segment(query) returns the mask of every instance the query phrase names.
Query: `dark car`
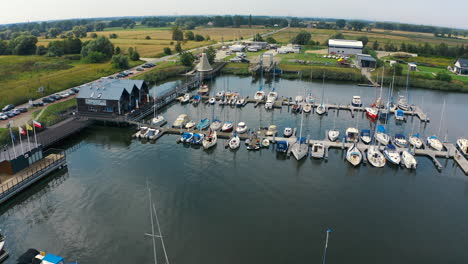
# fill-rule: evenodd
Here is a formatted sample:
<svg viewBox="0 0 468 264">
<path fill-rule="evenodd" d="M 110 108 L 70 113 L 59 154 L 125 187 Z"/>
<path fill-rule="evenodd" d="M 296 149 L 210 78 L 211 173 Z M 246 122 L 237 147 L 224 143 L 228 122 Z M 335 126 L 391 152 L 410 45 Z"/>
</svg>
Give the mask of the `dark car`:
<svg viewBox="0 0 468 264">
<path fill-rule="evenodd" d="M 54 101 L 56 100 L 51 97 L 46 97 L 42 99 L 42 102 L 45 103 L 51 103 L 56 102 Z"/>
<path fill-rule="evenodd" d="M 146 64 L 150 67 L 155 67 L 156 65 L 152 63 L 148 63 Z"/>
<path fill-rule="evenodd" d="M 128 76 L 128 75 L 124 73 L 120 73 L 115 76 L 118 78 L 123 78 Z"/>
<path fill-rule="evenodd" d="M 21 108 L 16 108 L 22 113 L 24 113 L 28 111 L 29 110 L 25 107 L 19 107 Z"/>
<path fill-rule="evenodd" d="M 15 106 L 11 104 L 7 105 L 1 110 L 4 112 L 10 111 L 10 110 L 14 109 Z"/>
<path fill-rule="evenodd" d="M 15 115 L 13 112 L 9 111 L 4 113 L 4 114 L 8 116 L 10 118 L 14 117 Z"/>
<path fill-rule="evenodd" d="M 77 93 L 81 90 L 79 88 L 76 87 L 69 89 L 76 93 Z"/>
<path fill-rule="evenodd" d="M 38 102 L 33 102 L 32 106 L 35 107 L 39 107 L 44 105 L 44 103 L 40 101 L 36 101 Z"/>
<path fill-rule="evenodd" d="M 62 97 L 60 95 L 54 94 L 55 95 L 51 95 L 50 97 L 57 101 L 58 100 L 62 99 Z"/>
<path fill-rule="evenodd" d="M 144 69 L 140 67 L 136 68 L 136 71 L 144 71 Z"/>
</svg>

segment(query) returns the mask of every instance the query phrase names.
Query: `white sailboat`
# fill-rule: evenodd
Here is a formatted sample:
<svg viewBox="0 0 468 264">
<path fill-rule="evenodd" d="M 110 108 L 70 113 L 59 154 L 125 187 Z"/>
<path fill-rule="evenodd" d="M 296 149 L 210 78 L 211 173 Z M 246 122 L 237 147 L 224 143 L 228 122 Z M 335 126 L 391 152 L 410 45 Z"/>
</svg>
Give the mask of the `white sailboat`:
<svg viewBox="0 0 468 264">
<path fill-rule="evenodd" d="M 239 134 L 243 134 L 243 133 L 247 132 L 248 128 L 245 122 L 239 122 L 236 128 L 236 132 Z"/>
<path fill-rule="evenodd" d="M 443 149 L 443 145 L 441 141 L 439 140 L 437 136 L 433 135 L 434 136 L 427 137 L 427 144 L 432 148 L 438 151 L 442 151 Z M 438 134 L 440 135 L 442 123 L 444 115 L 445 107 L 445 99 L 443 105 L 442 109 L 441 118 L 439 126 Z"/>
<path fill-rule="evenodd" d="M 265 92 L 261 90 L 258 90 L 254 96 L 254 99 L 258 101 L 259 101 L 263 100 L 265 96 Z"/>
<path fill-rule="evenodd" d="M 339 130 L 336 129 L 336 118 L 338 114 L 338 111 L 337 113 L 334 117 L 333 129 L 329 130 L 328 132 L 328 136 L 329 140 L 333 142 L 337 140 L 340 134 Z"/>
<path fill-rule="evenodd" d="M 217 143 L 217 135 L 216 131 L 214 131 L 210 130 L 210 134 L 203 139 L 202 144 L 204 149 L 208 149 L 216 145 Z"/>
<path fill-rule="evenodd" d="M 346 159 L 354 166 L 356 166 L 360 164 L 362 159 L 362 155 L 361 151 L 357 148 L 357 144 L 355 143 L 349 148 L 348 149 L 346 155 Z"/>
<path fill-rule="evenodd" d="M 383 145 L 388 145 L 390 141 L 390 137 L 385 133 L 385 129 L 384 126 L 380 125 L 378 125 L 377 128 L 377 132 L 375 134 L 375 139 L 380 143 Z"/>
<path fill-rule="evenodd" d="M 312 105 L 308 103 L 304 103 L 302 108 L 303 112 L 308 113 L 310 113 L 312 109 Z"/>
<path fill-rule="evenodd" d="M 296 159 L 296 160 L 300 160 L 306 156 L 308 151 L 308 143 L 304 142 L 306 141 L 305 138 L 302 138 L 303 115 L 303 113 L 302 112 L 301 117 L 301 119 L 300 134 L 296 141 L 291 147 L 291 152 Z"/>
<path fill-rule="evenodd" d="M 411 145 L 418 149 L 422 147 L 423 143 L 423 142 L 420 137 L 419 134 L 414 134 L 409 137 L 408 141 L 410 144 Z"/>
<path fill-rule="evenodd" d="M 283 131 L 283 136 L 287 138 L 291 137 L 293 133 L 293 129 L 289 127 L 286 127 Z"/>
<path fill-rule="evenodd" d="M 238 135 L 236 134 L 238 133 L 234 133 L 230 140 L 229 140 L 228 144 L 230 149 L 234 150 L 240 147 L 240 139 Z"/>
<path fill-rule="evenodd" d="M 385 166 L 386 160 L 384 156 L 380 151 L 378 147 L 374 145 L 373 145 L 369 147 L 367 153 L 367 159 L 371 165 L 375 167 L 380 168 Z"/>
<path fill-rule="evenodd" d="M 467 156 L 468 154 L 468 139 L 464 138 L 459 138 L 456 143 L 457 147 L 461 153 L 462 155 Z"/>
<path fill-rule="evenodd" d="M 408 169 L 416 169 L 417 165 L 417 162 L 415 158 L 409 151 L 406 150 L 402 152 L 401 157 L 401 163 Z"/>
<path fill-rule="evenodd" d="M 398 165 L 399 164 L 401 160 L 400 155 L 397 150 L 395 146 L 392 144 L 388 144 L 385 148 L 383 152 L 384 155 L 387 160 L 392 163 L 396 165 Z"/>
</svg>

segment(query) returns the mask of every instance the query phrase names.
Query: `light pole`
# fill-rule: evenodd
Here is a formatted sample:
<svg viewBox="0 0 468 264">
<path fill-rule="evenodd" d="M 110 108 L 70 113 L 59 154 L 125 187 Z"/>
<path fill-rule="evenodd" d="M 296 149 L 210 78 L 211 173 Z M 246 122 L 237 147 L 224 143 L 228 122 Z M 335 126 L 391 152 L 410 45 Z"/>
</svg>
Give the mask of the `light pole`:
<svg viewBox="0 0 468 264">
<path fill-rule="evenodd" d="M 329 235 L 332 231 L 332 229 L 328 228 L 326 231 L 326 238 L 324 250 L 322 260 L 322 264 L 325 264 L 326 262 L 326 257 L 327 249 L 328 245 Z"/>
</svg>

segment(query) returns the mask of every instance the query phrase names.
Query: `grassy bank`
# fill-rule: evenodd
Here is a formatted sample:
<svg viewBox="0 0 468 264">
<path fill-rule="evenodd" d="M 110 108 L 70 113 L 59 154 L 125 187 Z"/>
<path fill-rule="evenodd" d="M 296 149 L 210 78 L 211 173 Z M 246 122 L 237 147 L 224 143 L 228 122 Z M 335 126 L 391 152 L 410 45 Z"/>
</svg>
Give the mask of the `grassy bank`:
<svg viewBox="0 0 468 264">
<path fill-rule="evenodd" d="M 72 98 L 72 99 L 62 102 L 50 105 L 45 108 L 42 114 L 38 119 L 38 121 L 46 125 L 47 126 L 51 126 L 63 120 L 65 118 L 61 115 L 63 114 L 69 110 L 76 108 L 76 98 Z"/>
<path fill-rule="evenodd" d="M 172 78 L 191 70 L 191 67 L 187 67 L 180 64 L 176 62 L 168 62 L 157 66 L 153 69 L 138 76 L 132 77 L 132 79 L 143 79 L 151 84 L 155 84 L 162 81 Z"/>
<path fill-rule="evenodd" d="M 0 108 L 7 104 L 19 104 L 27 102 L 30 99 L 34 99 L 60 91 L 72 87 L 77 86 L 120 71 L 121 70 L 113 68 L 110 62 L 95 64 L 89 64 L 78 61 L 74 61 L 61 58 L 54 58 L 42 56 L 0 56 Z M 134 66 L 142 63 L 141 61 L 134 62 L 130 60 L 130 66 Z M 44 87 L 44 93 L 38 93 L 38 87 Z"/>
<path fill-rule="evenodd" d="M 222 74 L 226 74 L 243 75 L 251 75 L 251 74 L 248 69 L 249 68 L 249 64 L 245 63 L 227 63 L 223 68 L 221 71 Z"/>
<path fill-rule="evenodd" d="M 359 82 L 366 82 L 366 79 L 357 68 L 352 68 L 332 67 L 324 66 L 306 65 L 280 64 L 279 68 L 287 72 L 281 76 L 283 78 L 307 78 L 318 79 L 322 79 L 324 75 L 326 80 L 348 81 Z M 288 72 L 298 72 L 297 74 Z"/>
</svg>

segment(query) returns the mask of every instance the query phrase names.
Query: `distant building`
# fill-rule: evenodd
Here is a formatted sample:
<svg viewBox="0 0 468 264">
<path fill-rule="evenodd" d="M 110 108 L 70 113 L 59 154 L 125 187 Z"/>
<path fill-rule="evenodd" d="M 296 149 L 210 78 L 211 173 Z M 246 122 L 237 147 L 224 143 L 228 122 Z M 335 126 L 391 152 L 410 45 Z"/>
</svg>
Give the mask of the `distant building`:
<svg viewBox="0 0 468 264">
<path fill-rule="evenodd" d="M 112 115 L 122 115 L 137 108 L 141 105 L 149 101 L 149 89 L 146 83 L 142 80 L 112 79 L 101 79 L 90 84 L 82 86 L 78 95 L 77 96 L 77 105 L 78 113 L 84 114 L 88 113 L 98 113 Z"/>
<path fill-rule="evenodd" d="M 250 47 L 254 47 L 258 49 L 266 49 L 268 45 L 268 43 L 267 42 L 253 41 L 247 41 L 244 43 Z"/>
<path fill-rule="evenodd" d="M 353 40 L 337 39 L 330 39 L 328 42 L 328 53 L 331 54 L 352 55 L 362 54 L 363 45 L 362 41 Z"/>
<path fill-rule="evenodd" d="M 372 55 L 364 54 L 357 54 L 356 59 L 357 64 L 362 68 L 376 68 L 377 63 L 376 59 L 371 56 Z"/>
<path fill-rule="evenodd" d="M 414 63 L 408 63 L 408 70 L 411 71 L 417 71 L 417 65 Z"/>
<path fill-rule="evenodd" d="M 21 146 L 18 141 L 14 146 L 5 147 L 1 149 L 0 162 L 0 184 L 2 174 L 8 175 L 12 175 L 20 171 L 25 169 L 38 161 L 42 160 L 43 156 L 43 152 L 42 145 L 35 146 L 35 144 L 24 141 Z"/>
<path fill-rule="evenodd" d="M 461 75 L 468 75 L 468 59 L 459 59 L 455 62 L 453 70 L 454 72 L 455 73 Z"/>
</svg>

